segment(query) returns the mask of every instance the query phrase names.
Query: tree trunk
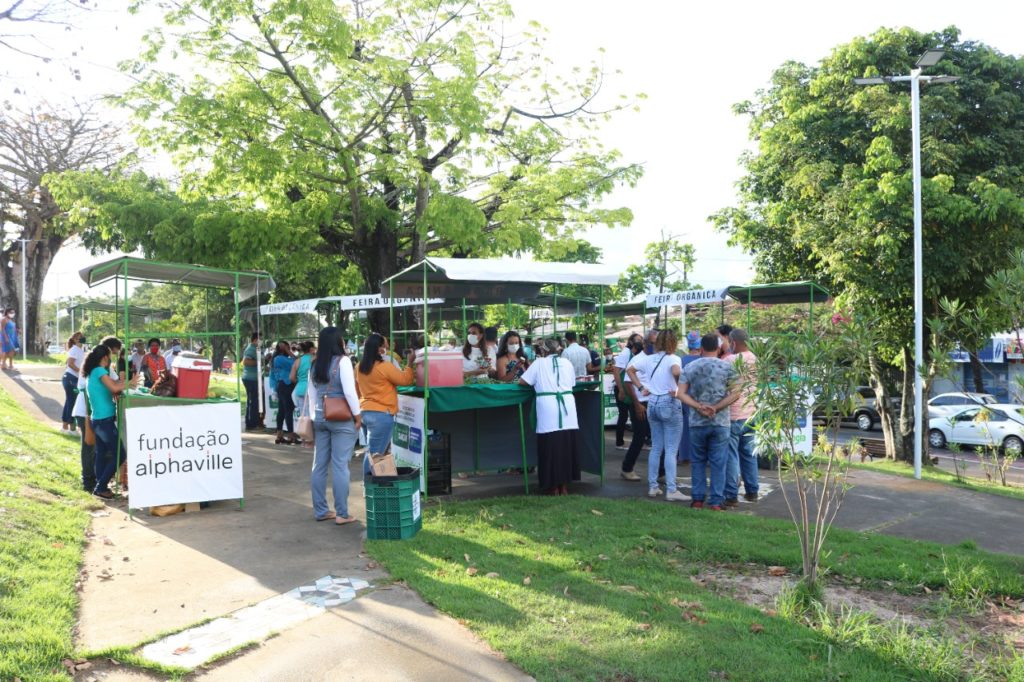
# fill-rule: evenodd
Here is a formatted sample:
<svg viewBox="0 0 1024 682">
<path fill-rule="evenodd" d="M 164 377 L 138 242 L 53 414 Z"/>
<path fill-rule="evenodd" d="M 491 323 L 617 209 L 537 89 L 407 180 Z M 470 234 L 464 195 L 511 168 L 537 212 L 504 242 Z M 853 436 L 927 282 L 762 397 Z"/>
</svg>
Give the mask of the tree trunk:
<svg viewBox="0 0 1024 682">
<path fill-rule="evenodd" d="M 971 352 L 969 356 L 975 392 L 981 393 L 985 392 L 983 376 L 983 371 L 982 364 L 976 353 Z"/>
<path fill-rule="evenodd" d="M 25 275 L 27 292 L 26 303 L 26 319 L 22 319 L 22 279 L 21 242 L 12 242 L 9 248 L 0 253 L 0 306 L 15 308 L 21 345 L 31 354 L 41 354 L 45 351 L 43 334 L 40 329 L 40 310 L 44 279 L 64 239 L 54 236 L 44 237 L 44 226 L 31 222 L 18 237 L 34 240 L 25 245 L 27 268 Z"/>
<path fill-rule="evenodd" d="M 869 353 L 869 361 L 871 373 L 870 380 L 871 385 L 875 392 L 876 400 L 876 410 L 879 414 L 885 447 L 886 458 L 895 460 L 897 452 L 895 434 L 896 432 L 891 400 L 881 360 L 875 353 Z"/>
<path fill-rule="evenodd" d="M 904 361 L 903 365 L 901 386 L 902 400 L 900 415 L 898 436 L 895 440 L 896 449 L 895 456 L 900 461 L 913 462 L 914 450 L 914 375 L 916 370 L 912 350 L 905 346 L 902 350 Z"/>
</svg>

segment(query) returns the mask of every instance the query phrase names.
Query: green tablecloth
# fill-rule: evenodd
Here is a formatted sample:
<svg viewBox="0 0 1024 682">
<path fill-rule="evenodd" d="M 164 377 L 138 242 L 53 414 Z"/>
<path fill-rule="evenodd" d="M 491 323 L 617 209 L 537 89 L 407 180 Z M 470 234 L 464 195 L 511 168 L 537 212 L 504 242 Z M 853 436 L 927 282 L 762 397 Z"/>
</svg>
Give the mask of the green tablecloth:
<svg viewBox="0 0 1024 682">
<path fill-rule="evenodd" d="M 427 408 L 429 412 L 437 413 L 505 407 L 529 403 L 534 397 L 534 389 L 516 384 L 477 384 L 460 386 L 431 388 Z M 597 382 L 579 382 L 574 388 L 574 392 L 593 390 L 601 385 Z M 418 387 L 400 387 L 398 392 L 422 397 L 424 390 Z"/>
</svg>

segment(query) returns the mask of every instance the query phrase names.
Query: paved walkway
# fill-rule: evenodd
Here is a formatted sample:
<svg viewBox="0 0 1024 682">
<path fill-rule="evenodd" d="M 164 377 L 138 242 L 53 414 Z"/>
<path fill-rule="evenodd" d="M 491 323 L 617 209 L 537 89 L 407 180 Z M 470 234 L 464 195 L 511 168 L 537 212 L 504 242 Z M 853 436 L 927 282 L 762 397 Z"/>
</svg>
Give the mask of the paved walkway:
<svg viewBox="0 0 1024 682">
<path fill-rule="evenodd" d="M 362 523 L 341 527 L 313 521 L 307 483 L 312 451 L 296 447 L 275 446 L 270 435 L 245 436 L 245 511 L 232 502 L 214 503 L 209 510 L 157 519 L 141 512 L 130 521 L 121 502 L 97 513 L 83 564 L 89 575 L 82 594 L 78 641 L 84 649 L 133 644 L 161 632 L 187 627 L 203 619 L 223 616 L 328 575 L 360 578 L 378 586 L 359 598 L 287 629 L 257 648 L 201 673 L 204 680 L 380 679 L 411 680 L 526 679 L 523 673 L 497 656 L 462 626 L 438 612 L 405 587 L 387 585 L 386 576 L 362 551 Z M 861 470 L 850 475 L 851 488 L 837 524 L 852 529 L 950 543 L 971 540 L 990 551 L 1020 553 L 1024 547 L 1023 501 Z M 0 375 L 0 384 L 40 419 L 58 423 L 63 394 L 59 381 L 60 368 L 26 366 L 18 376 Z M 642 496 L 645 485 L 622 480 L 618 474 L 623 452 L 615 450 L 609 437 L 605 483 L 590 475 L 574 492 L 612 497 Z M 494 475 L 454 480 L 454 499 L 523 493 L 522 476 Z M 789 518 L 778 490 L 742 511 L 780 518 Z M 364 518 L 359 462 L 354 463 L 350 505 L 357 518 Z M 144 675 L 114 670 L 105 679 L 147 679 Z M 778 479 L 773 472 L 762 472 L 766 484 Z"/>
</svg>

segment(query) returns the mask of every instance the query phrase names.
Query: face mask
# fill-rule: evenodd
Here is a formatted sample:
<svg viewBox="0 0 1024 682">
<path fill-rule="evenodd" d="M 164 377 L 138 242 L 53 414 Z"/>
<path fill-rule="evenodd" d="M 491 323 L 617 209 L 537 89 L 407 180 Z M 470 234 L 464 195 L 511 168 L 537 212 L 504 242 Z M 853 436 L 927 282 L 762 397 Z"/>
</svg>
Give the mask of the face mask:
<svg viewBox="0 0 1024 682">
<path fill-rule="evenodd" d="M 467 342 L 472 346 L 476 346 L 479 342 L 479 336 L 476 334 L 469 334 L 467 337 Z"/>
<path fill-rule="evenodd" d="M 516 353 L 520 349 L 520 345 L 518 344 L 509 344 L 508 346 L 508 350 L 512 353 Z"/>
<path fill-rule="evenodd" d="M 151 346 L 149 351 L 155 354 L 159 352 L 159 347 L 157 346 Z"/>
<path fill-rule="evenodd" d="M 648 354 L 653 354 L 654 352 L 654 344 L 650 343 L 646 343 L 643 348 L 644 348 L 644 351 Z"/>
</svg>

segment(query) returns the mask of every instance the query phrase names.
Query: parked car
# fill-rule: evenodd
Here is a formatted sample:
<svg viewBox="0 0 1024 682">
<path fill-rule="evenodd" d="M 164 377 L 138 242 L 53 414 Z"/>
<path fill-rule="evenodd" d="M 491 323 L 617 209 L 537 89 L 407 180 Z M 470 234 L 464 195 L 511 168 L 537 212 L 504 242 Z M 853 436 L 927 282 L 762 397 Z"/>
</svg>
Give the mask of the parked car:
<svg viewBox="0 0 1024 682">
<path fill-rule="evenodd" d="M 1019 456 L 1024 449 L 1024 405 L 998 405 L 993 403 L 963 408 L 953 414 L 929 419 L 929 442 L 932 447 L 945 448 L 948 443 L 955 443 L 974 446 L 995 446 L 1015 455 Z"/>
<path fill-rule="evenodd" d="M 964 406 L 979 405 L 991 405 L 997 403 L 997 399 L 992 394 L 964 392 L 953 392 L 937 395 L 928 401 L 928 415 L 929 419 L 949 416 L 960 412 Z"/>
<path fill-rule="evenodd" d="M 58 344 L 52 344 L 47 347 L 46 351 L 48 355 L 56 355 L 64 352 L 65 348 Z"/>
<path fill-rule="evenodd" d="M 854 405 L 853 410 L 848 414 L 840 416 L 842 422 L 855 422 L 858 428 L 863 431 L 870 431 L 881 421 L 876 404 L 877 398 L 873 388 L 866 386 L 856 387 L 856 394 L 853 399 Z M 890 398 L 893 410 L 898 411 L 900 402 L 898 398 Z M 815 419 L 824 419 L 824 413 L 820 410 L 815 413 Z"/>
</svg>

